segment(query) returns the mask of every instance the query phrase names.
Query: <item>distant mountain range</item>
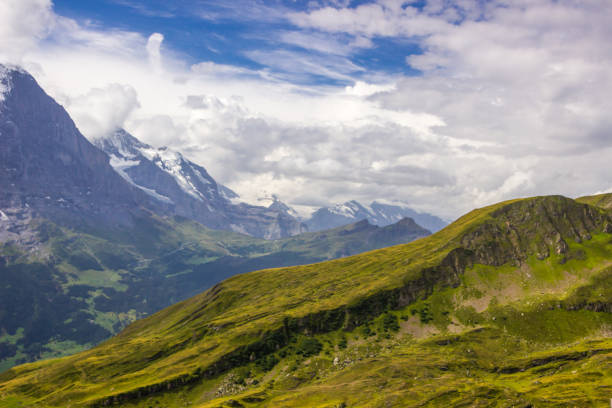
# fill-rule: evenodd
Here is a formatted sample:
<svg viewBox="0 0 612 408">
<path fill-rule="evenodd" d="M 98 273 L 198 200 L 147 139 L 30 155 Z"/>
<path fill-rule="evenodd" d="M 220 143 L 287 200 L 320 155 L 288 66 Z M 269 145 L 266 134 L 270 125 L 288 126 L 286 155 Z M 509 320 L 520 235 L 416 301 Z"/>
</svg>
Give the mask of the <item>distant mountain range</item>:
<svg viewBox="0 0 612 408">
<path fill-rule="evenodd" d="M 314 212 L 311 217 L 304 221 L 307 226 L 309 231 L 317 231 L 342 225 L 360 220 L 367 219 L 371 224 L 382 226 L 389 225 L 407 217 L 412 218 L 416 223 L 429 230 L 435 232 L 445 227 L 448 223 L 443 220 L 430 214 L 417 212 L 406 205 L 401 203 L 391 204 L 387 204 L 375 201 L 368 206 L 361 204 L 356 201 L 349 201 L 342 204 L 338 204 L 334 206 L 321 208 Z"/>
<path fill-rule="evenodd" d="M 175 213 L 197 221 L 211 228 L 240 232 L 248 235 L 272 239 L 294 235 L 307 231 L 319 231 L 350 224 L 367 219 L 372 225 L 385 226 L 395 223 L 405 218 L 412 218 L 419 225 L 433 232 L 441 229 L 448 224 L 438 217 L 425 213 L 419 213 L 402 203 L 387 204 L 375 201 L 368 206 L 352 201 L 318 209 L 308 218 L 302 219 L 295 210 L 283 202 L 275 195 L 270 196 L 271 204 L 266 207 L 249 205 L 241 201 L 239 195 L 230 189 L 216 182 L 204 168 L 188 160 L 180 153 L 166 147 L 156 148 L 141 142 L 121 128 L 106 137 L 92 142 L 109 155 L 111 166 L 127 181 L 155 199 L 172 207 Z"/>
</svg>

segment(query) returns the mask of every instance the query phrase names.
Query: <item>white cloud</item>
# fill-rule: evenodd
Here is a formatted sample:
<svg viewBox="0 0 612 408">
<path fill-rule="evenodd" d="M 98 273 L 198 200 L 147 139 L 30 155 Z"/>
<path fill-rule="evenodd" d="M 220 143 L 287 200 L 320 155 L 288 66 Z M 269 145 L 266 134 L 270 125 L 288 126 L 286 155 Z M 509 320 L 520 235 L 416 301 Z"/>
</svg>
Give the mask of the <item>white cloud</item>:
<svg viewBox="0 0 612 408">
<path fill-rule="evenodd" d="M 0 3 L 0 59 L 2 60 L 20 63 L 23 55 L 38 43 L 41 39 L 45 38 L 54 27 L 55 23 L 55 16 L 52 11 L 52 5 L 50 0 L 5 0 Z"/>
<path fill-rule="evenodd" d="M 417 8 L 409 6 L 401 7 L 405 1 L 383 1 L 376 3 L 366 3 L 354 8 L 323 7 L 309 12 L 291 13 L 288 18 L 299 27 L 314 28 L 329 32 L 344 33 L 368 37 L 381 36 L 421 36 L 448 29 L 449 25 L 446 21 L 419 12 Z"/>
<path fill-rule="evenodd" d="M 148 116 L 143 119 L 139 118 L 132 120 L 128 127 L 130 131 L 137 135 L 146 135 L 146 142 L 158 147 L 165 146 L 179 146 L 184 143 L 189 141 L 187 133 L 183 125 L 175 123 L 174 119 L 170 115 L 159 115 Z"/>
<path fill-rule="evenodd" d="M 319 55 L 303 52 L 280 49 L 278 50 L 255 50 L 247 52 L 246 55 L 254 61 L 269 67 L 274 71 L 277 78 L 291 81 L 302 82 L 309 82 L 314 74 L 324 78 L 350 82 L 354 81 L 353 75 L 359 72 L 364 72 L 364 68 L 354 63 L 348 58 L 336 55 Z"/>
<path fill-rule="evenodd" d="M 396 84 L 373 84 L 361 81 L 357 81 L 351 86 L 346 86 L 345 90 L 348 95 L 361 96 L 369 96 L 377 93 L 394 90 Z"/>
<path fill-rule="evenodd" d="M 257 70 L 205 61 L 190 65 L 167 46 L 160 34 L 109 30 L 52 14 L 49 1 L 11 1 L 0 4 L 0 56 L 27 66 L 50 94 L 64 104 L 87 136 L 94 137 L 116 126 L 124 126 L 145 142 L 178 148 L 207 168 L 213 176 L 253 201 L 268 190 L 301 209 L 351 199 L 366 201 L 379 199 L 407 201 L 417 208 L 451 218 L 475 207 L 516 196 L 559 193 L 578 196 L 610 187 L 608 157 L 612 152 L 611 121 L 607 106 L 612 89 L 611 2 L 599 0 L 579 5 L 569 0 L 497 2 L 429 0 L 422 11 L 405 2 L 390 0 L 351 8 L 343 1 L 288 16 L 303 31 L 289 34 L 278 41 L 316 51 L 253 50 L 248 56 L 268 68 Z M 424 54 L 408 56 L 407 63 L 424 72 L 421 76 L 386 78 L 382 81 L 358 82 L 353 78 L 364 69 L 350 58 L 355 47 L 375 47 L 375 39 L 386 36 L 407 38 L 420 44 Z M 302 85 L 312 73 L 350 83 L 344 87 Z M 21 14 L 32 18 L 32 27 L 15 23 Z M 8 13 L 7 3 L 16 8 Z"/>
<path fill-rule="evenodd" d="M 361 49 L 374 47 L 372 41 L 364 37 L 358 37 L 354 39 L 347 40 L 346 38 L 336 38 L 327 34 L 323 34 L 314 32 L 288 31 L 279 33 L 279 40 L 283 43 L 300 47 L 309 50 L 325 54 L 338 55 L 347 56 Z"/>
<path fill-rule="evenodd" d="M 111 84 L 103 88 L 94 88 L 90 90 L 85 94 L 70 98 L 70 97 L 63 101 L 80 131 L 91 139 L 103 137 L 118 128 L 124 127 L 126 120 L 134 110 L 139 107 L 136 91 L 129 85 Z"/>
<path fill-rule="evenodd" d="M 153 33 L 148 39 L 146 46 L 146 48 L 148 55 L 149 61 L 152 67 L 156 72 L 160 73 L 162 69 L 161 48 L 162 43 L 164 39 L 163 35 L 159 33 Z"/>
</svg>

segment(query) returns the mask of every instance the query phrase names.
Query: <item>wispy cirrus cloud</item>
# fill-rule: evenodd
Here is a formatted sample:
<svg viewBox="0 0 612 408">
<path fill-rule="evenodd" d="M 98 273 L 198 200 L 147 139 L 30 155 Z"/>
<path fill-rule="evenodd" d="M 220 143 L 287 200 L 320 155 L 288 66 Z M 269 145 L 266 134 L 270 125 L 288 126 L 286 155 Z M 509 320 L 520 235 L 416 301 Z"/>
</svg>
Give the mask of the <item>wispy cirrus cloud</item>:
<svg viewBox="0 0 612 408">
<path fill-rule="evenodd" d="M 269 68 L 274 75 L 287 81 L 302 83 L 307 83 L 312 82 L 313 77 L 318 76 L 326 80 L 331 79 L 353 83 L 355 79 L 353 74 L 365 71 L 365 69 L 354 63 L 349 59 L 341 56 L 333 55 L 318 55 L 299 51 L 285 50 L 254 50 L 246 53 L 247 57 Z"/>
<path fill-rule="evenodd" d="M 172 18 L 176 16 L 175 12 L 177 8 L 172 6 L 172 2 L 149 1 L 145 2 L 138 0 L 110 0 L 111 2 L 131 9 L 145 16 L 152 17 Z"/>
<path fill-rule="evenodd" d="M 241 0 L 222 2 L 206 0 L 192 4 L 191 13 L 203 19 L 211 21 L 230 20 L 258 22 L 262 23 L 281 22 L 285 21 L 285 16 L 291 9 L 285 5 L 282 1 L 246 0 Z"/>
</svg>

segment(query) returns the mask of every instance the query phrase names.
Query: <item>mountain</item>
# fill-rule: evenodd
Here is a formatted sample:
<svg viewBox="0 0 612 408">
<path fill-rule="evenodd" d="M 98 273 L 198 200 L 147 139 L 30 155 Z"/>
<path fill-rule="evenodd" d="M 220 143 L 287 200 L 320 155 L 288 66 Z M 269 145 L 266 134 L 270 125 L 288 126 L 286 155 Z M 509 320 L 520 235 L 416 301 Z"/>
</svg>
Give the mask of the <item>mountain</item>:
<svg viewBox="0 0 612 408">
<path fill-rule="evenodd" d="M 65 110 L 44 92 L 30 75 L 20 69 L 11 69 L 0 65 L 0 82 L 3 90 L 0 102 L 0 207 L 5 215 L 1 236 L 9 235 L 11 230 L 21 229 L 22 221 L 41 216 L 71 224 L 102 222 L 115 225 L 130 224 L 133 211 L 140 211 L 141 203 L 151 206 L 145 196 L 128 185 L 110 166 L 106 155 L 90 143 L 82 136 Z"/>
<path fill-rule="evenodd" d="M 298 219 L 300 218 L 299 214 L 292 208 L 286 204 L 281 201 L 280 200 L 277 195 L 273 195 L 272 198 L 272 203 L 268 205 L 268 208 L 282 213 L 292 217 Z"/>
<path fill-rule="evenodd" d="M 267 238 L 292 235 L 305 229 L 276 199 L 271 208 L 232 203 L 238 196 L 211 178 L 206 170 L 169 149 L 151 147 L 121 131 L 93 144 L 82 136 L 65 110 L 43 91 L 26 71 L 0 65 L 0 283 L 0 369 L 22 362 L 74 352 L 94 345 L 122 329 L 128 323 L 193 295 L 234 274 L 264 268 L 310 263 L 409 241 L 429 233 L 407 221 L 389 228 L 360 225 L 278 241 L 269 241 L 222 229 L 230 229 Z"/>
<path fill-rule="evenodd" d="M 414 219 L 416 223 L 429 230 L 435 232 L 445 227 L 447 223 L 438 217 L 425 213 L 419 213 L 402 204 L 386 204 L 375 201 L 368 206 L 363 205 L 358 202 L 353 200 L 342 204 L 337 204 L 331 207 L 324 207 L 317 210 L 312 214 L 310 218 L 304 221 L 310 231 L 316 231 L 331 228 L 364 219 L 375 225 L 384 226 L 394 223 L 406 217 Z"/>
<path fill-rule="evenodd" d="M 124 130 L 120 129 L 106 137 L 94 140 L 94 144 L 109 155 L 111 165 L 127 182 L 143 191 L 158 201 L 169 206 L 174 214 L 195 220 L 210 228 L 240 232 L 251 236 L 274 239 L 295 235 L 306 231 L 306 227 L 300 223 L 297 219 L 282 208 L 254 206 L 238 202 L 239 196 L 228 188 L 217 183 L 204 168 L 187 159 L 180 153 L 166 147 L 156 148 L 141 142 Z"/>
<path fill-rule="evenodd" d="M 610 365 L 612 354 L 612 277 L 611 212 L 558 195 L 508 201 L 470 212 L 436 234 L 405 244 L 318 264 L 266 270 L 237 275 L 192 298 L 131 324 L 121 334 L 90 350 L 68 357 L 19 366 L 0 375 L 0 405 L 73 406 L 255 407 L 516 406 L 524 407 L 607 406 L 612 391 Z"/>
</svg>

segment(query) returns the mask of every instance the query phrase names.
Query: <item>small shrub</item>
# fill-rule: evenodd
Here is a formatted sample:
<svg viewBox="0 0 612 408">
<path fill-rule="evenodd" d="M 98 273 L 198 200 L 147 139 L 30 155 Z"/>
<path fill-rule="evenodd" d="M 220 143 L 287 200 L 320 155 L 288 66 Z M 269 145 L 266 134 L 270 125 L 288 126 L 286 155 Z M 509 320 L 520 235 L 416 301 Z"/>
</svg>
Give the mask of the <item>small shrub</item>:
<svg viewBox="0 0 612 408">
<path fill-rule="evenodd" d="M 383 327 L 385 331 L 395 331 L 399 330 L 399 326 L 397 318 L 394 314 L 388 313 L 386 313 L 383 317 Z"/>
<path fill-rule="evenodd" d="M 304 337 L 299 340 L 296 349 L 296 353 L 304 356 L 305 357 L 318 354 L 322 350 L 323 346 L 317 339 L 309 337 Z"/>
<path fill-rule="evenodd" d="M 264 371 L 269 371 L 277 365 L 279 361 L 274 355 L 270 355 L 270 356 L 265 357 L 257 361 L 257 365 Z"/>
<path fill-rule="evenodd" d="M 418 311 L 419 313 L 420 322 L 426 324 L 434 320 L 433 315 L 429 308 L 429 304 L 426 304 Z"/>
</svg>

